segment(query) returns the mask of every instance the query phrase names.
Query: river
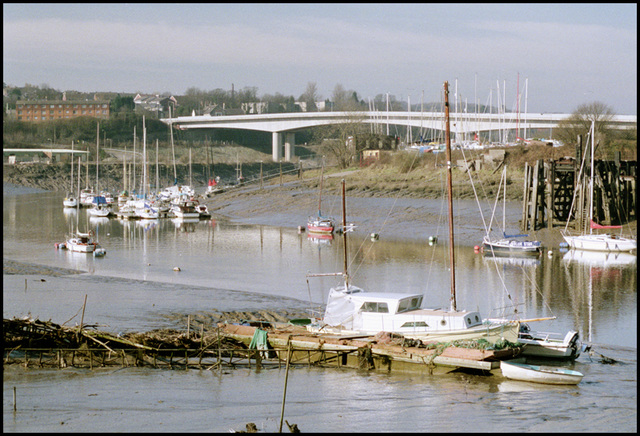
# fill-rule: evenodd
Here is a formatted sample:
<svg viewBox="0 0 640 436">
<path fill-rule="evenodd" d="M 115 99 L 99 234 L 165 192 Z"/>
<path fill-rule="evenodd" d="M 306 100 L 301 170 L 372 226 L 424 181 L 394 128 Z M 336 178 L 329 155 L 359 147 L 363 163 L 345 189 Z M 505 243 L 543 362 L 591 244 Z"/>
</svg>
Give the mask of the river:
<svg viewBox="0 0 640 436">
<path fill-rule="evenodd" d="M 583 340 L 592 344 L 593 353 L 580 356 L 572 367 L 586 375 L 576 387 L 558 387 L 511 382 L 499 377 L 453 373 L 437 376 L 372 373 L 348 369 L 293 367 L 289 374 L 284 418 L 306 432 L 475 432 L 482 431 L 637 432 L 637 273 L 635 256 L 591 255 L 554 250 L 536 260 L 492 260 L 474 252 L 468 240 L 456 246 L 456 283 L 458 307 L 478 310 L 485 316 L 499 316 L 517 309 L 524 318 L 557 317 L 534 326 L 538 330 L 557 331 L 578 330 Z M 61 275 L 16 273 L 3 275 L 3 318 L 29 316 L 60 323 L 77 321 L 86 294 L 87 302 L 84 321 L 115 333 L 169 327 L 183 329 L 186 315 L 202 316 L 227 311 L 285 310 L 292 312 L 321 307 L 335 278 L 307 278 L 308 273 L 338 272 L 343 269 L 342 240 L 317 241 L 292 226 L 250 224 L 221 217 L 187 224 L 167 219 L 151 222 L 88 219 L 84 210 L 63 211 L 61 193 L 43 192 L 17 194 L 5 188 L 3 199 L 3 259 L 54 268 L 81 270 L 81 274 Z M 61 431 L 65 432 L 140 431 L 225 432 L 244 429 L 245 423 L 254 422 L 263 432 L 279 430 L 285 368 L 170 371 L 135 368 L 37 370 L 13 366 L 3 369 L 3 427 L 8 432 Z M 349 268 L 355 284 L 369 290 L 425 293 L 428 306 L 448 307 L 449 275 L 446 244 L 387 238 L 376 240 L 350 238 Z M 103 259 L 56 249 L 54 243 L 64 241 L 67 233 L 77 226 L 94 231 L 107 254 Z M 604 364 L 601 355 L 617 360 L 615 364 Z M 16 392 L 16 412 L 13 408 L 13 388 Z"/>
</svg>

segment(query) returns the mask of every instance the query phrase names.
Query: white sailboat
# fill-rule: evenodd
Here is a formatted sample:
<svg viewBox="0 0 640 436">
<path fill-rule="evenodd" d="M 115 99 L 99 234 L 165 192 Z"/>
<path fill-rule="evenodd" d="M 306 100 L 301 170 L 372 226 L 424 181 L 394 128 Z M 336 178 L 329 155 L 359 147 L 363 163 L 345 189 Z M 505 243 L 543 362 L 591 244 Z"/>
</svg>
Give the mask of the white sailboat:
<svg viewBox="0 0 640 436">
<path fill-rule="evenodd" d="M 497 203 L 500 193 L 502 185 L 504 184 L 503 207 L 503 237 L 498 239 L 492 239 L 489 230 L 483 238 L 483 248 L 486 254 L 491 254 L 495 256 L 504 255 L 510 256 L 527 255 L 538 256 L 541 252 L 541 245 L 540 241 L 534 241 L 515 239 L 519 237 L 525 237 L 528 235 L 517 235 L 509 236 L 505 234 L 506 226 L 506 166 L 504 166 L 496 202 Z M 489 226 L 490 229 L 493 222 L 493 214 Z M 495 204 L 494 206 L 494 214 L 495 212 Z"/>
<path fill-rule="evenodd" d="M 518 336 L 519 322 L 508 320 L 494 320 L 483 319 L 477 311 L 457 310 L 455 288 L 455 265 L 453 227 L 453 213 L 451 167 L 451 145 L 449 125 L 448 81 L 444 83 L 445 98 L 446 137 L 448 170 L 448 182 L 451 288 L 451 306 L 449 310 L 437 308 L 422 308 L 423 294 L 384 293 L 368 292 L 349 283 L 349 277 L 347 273 L 347 231 L 343 232 L 345 261 L 343 273 L 323 274 L 313 274 L 309 276 L 332 275 L 343 275 L 344 283 L 330 290 L 325 311 L 322 319 L 314 319 L 307 327 L 308 331 L 346 335 L 374 335 L 384 331 L 403 335 L 404 337 L 435 342 L 484 339 L 491 343 L 495 343 L 501 340 L 516 342 Z M 342 181 L 343 225 L 346 229 L 345 185 Z"/>
<path fill-rule="evenodd" d="M 594 222 L 593 217 L 593 201 L 594 179 L 595 130 L 595 121 L 592 121 L 590 132 L 591 146 L 591 175 L 589 184 L 590 188 L 589 215 L 589 233 L 584 233 L 577 235 L 573 235 L 567 232 L 566 228 L 562 234 L 570 249 L 588 250 L 610 252 L 624 252 L 635 251 L 637 247 L 637 241 L 634 239 L 627 238 L 610 233 L 600 234 L 594 234 L 592 229 L 605 229 L 620 228 L 623 226 L 603 226 Z"/>
<path fill-rule="evenodd" d="M 78 198 L 73 194 L 73 169 L 74 165 L 73 158 L 73 154 L 72 152 L 71 163 L 70 189 L 69 192 L 63 201 L 63 206 L 66 208 L 75 208 L 78 202 Z M 73 149 L 73 142 L 72 144 L 72 151 Z M 79 173 L 78 176 L 79 178 Z"/>
<path fill-rule="evenodd" d="M 321 210 L 322 191 L 323 181 L 323 177 L 324 163 L 321 168 L 320 180 L 320 184 L 318 204 L 318 212 L 317 216 L 311 216 L 308 218 L 307 227 L 309 231 L 318 234 L 332 234 L 335 226 L 334 221 L 332 217 L 327 217 L 322 215 Z"/>
<path fill-rule="evenodd" d="M 93 239 L 93 232 L 89 231 L 85 233 L 79 231 L 79 212 L 77 212 L 76 219 L 76 230 L 67 240 L 65 246 L 67 249 L 73 252 L 90 253 L 94 252 L 99 246 L 98 242 Z M 80 181 L 78 177 L 78 192 L 79 190 Z M 79 202 L 76 207 L 77 208 L 81 207 L 80 206 Z M 80 166 L 80 158 L 78 158 L 78 163 Z"/>
</svg>

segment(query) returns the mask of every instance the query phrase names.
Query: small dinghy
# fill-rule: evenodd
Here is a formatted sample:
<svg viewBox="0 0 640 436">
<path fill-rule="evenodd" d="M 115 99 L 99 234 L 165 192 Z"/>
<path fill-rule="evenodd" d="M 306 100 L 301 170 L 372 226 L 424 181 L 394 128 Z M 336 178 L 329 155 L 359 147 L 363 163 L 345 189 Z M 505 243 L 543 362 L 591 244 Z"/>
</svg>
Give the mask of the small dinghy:
<svg viewBox="0 0 640 436">
<path fill-rule="evenodd" d="M 582 373 L 569 369 L 557 367 L 536 365 L 521 363 L 501 361 L 500 366 L 503 376 L 509 379 L 531 382 L 549 384 L 561 384 L 574 385 L 580 383 L 583 377 Z"/>
</svg>

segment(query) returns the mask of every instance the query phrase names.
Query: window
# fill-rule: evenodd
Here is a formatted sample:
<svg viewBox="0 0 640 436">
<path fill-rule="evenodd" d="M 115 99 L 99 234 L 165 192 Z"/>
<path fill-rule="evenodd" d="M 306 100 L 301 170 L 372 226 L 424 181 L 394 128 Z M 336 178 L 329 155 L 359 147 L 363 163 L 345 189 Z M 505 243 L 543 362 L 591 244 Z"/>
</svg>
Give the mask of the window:
<svg viewBox="0 0 640 436">
<path fill-rule="evenodd" d="M 362 305 L 361 310 L 364 312 L 385 313 L 389 312 L 387 303 L 381 302 L 366 302 Z"/>
<path fill-rule="evenodd" d="M 413 298 L 409 298 L 401 300 L 399 304 L 397 312 L 399 313 L 419 309 L 421 304 L 422 297 L 411 297 Z"/>
<path fill-rule="evenodd" d="M 415 322 L 407 322 L 402 325 L 401 328 L 410 327 L 429 327 L 427 323 L 424 321 L 419 321 Z"/>
</svg>

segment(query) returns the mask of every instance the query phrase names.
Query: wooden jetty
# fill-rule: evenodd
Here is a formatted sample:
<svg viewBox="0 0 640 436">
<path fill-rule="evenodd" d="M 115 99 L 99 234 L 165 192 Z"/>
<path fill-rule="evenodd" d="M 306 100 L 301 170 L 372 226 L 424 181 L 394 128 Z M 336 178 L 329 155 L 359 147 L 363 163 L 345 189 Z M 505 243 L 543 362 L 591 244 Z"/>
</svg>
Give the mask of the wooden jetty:
<svg viewBox="0 0 640 436">
<path fill-rule="evenodd" d="M 489 371 L 499 368 L 501 360 L 512 359 L 521 353 L 521 347 L 511 347 L 500 350 L 471 348 L 445 343 L 437 343 L 421 346 L 411 343 L 407 344 L 406 339 L 385 333 L 374 336 L 342 336 L 310 333 L 304 327 L 293 325 L 270 326 L 266 329 L 253 325 L 219 324 L 222 334 L 248 345 L 253 341 L 258 329 L 266 332 L 268 346 L 262 350 L 262 357 L 269 357 L 271 351 L 278 360 L 286 359 L 287 354 L 291 352 L 291 361 L 316 366 L 342 367 L 392 372 L 444 373 L 459 369 Z"/>
<path fill-rule="evenodd" d="M 589 208 L 590 158 L 585 159 L 585 164 L 580 173 L 582 158 L 578 148 L 577 159 L 569 158 L 554 160 L 538 160 L 534 166 L 525 165 L 525 173 L 521 227 L 521 231 L 531 231 L 558 226 L 565 226 L 569 220 L 569 227 L 582 232 L 589 227 Z M 616 152 L 614 161 L 594 160 L 594 198 L 593 213 L 594 221 L 602 225 L 621 225 L 637 219 L 636 210 L 636 183 L 637 161 L 621 161 L 619 152 Z"/>
</svg>

